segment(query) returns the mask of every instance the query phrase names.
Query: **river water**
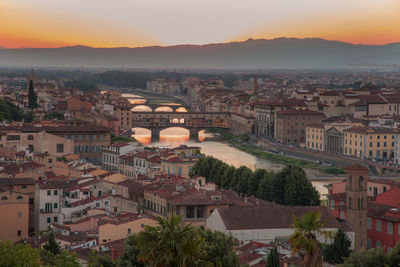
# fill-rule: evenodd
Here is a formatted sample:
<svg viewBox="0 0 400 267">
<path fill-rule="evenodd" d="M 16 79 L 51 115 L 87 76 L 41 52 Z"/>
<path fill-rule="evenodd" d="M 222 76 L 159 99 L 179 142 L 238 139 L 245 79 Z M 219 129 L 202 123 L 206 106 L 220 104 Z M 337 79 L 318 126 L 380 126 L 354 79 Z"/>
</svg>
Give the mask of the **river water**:
<svg viewBox="0 0 400 267">
<path fill-rule="evenodd" d="M 199 140 L 190 140 L 188 130 L 175 127 L 173 128 L 166 129 L 160 132 L 160 140 L 155 142 L 151 142 L 151 131 L 143 128 L 133 128 L 135 134 L 133 135 L 138 141 L 147 146 L 168 147 L 172 148 L 184 144 L 190 146 L 196 146 L 200 147 L 203 154 L 212 156 L 236 167 L 246 166 L 254 170 L 259 168 L 263 168 L 267 170 L 278 171 L 282 169 L 285 165 L 264 159 L 258 158 L 248 153 L 242 151 L 224 142 L 214 140 L 218 139 L 218 135 L 203 132 L 202 130 L 199 134 Z M 339 181 L 339 179 L 332 179 L 328 181 L 313 181 L 312 183 L 320 193 L 322 199 L 326 198 L 327 190 L 326 185 L 333 182 Z M 321 175 L 318 171 L 306 169 L 306 173 L 309 178 L 314 178 Z M 329 179 L 333 177 L 325 177 Z"/>
</svg>

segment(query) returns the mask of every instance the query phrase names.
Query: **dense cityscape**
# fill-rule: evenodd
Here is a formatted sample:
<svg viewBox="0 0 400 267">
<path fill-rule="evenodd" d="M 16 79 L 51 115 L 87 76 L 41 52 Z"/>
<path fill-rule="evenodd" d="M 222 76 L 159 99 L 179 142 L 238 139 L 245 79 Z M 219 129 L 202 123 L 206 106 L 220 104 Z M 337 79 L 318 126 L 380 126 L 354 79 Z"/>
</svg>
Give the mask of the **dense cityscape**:
<svg viewBox="0 0 400 267">
<path fill-rule="evenodd" d="M 317 217 L 321 222 L 321 233 L 315 237 L 322 242 L 322 231 L 331 231 L 331 238 L 321 251 L 325 263 L 341 263 L 353 251 L 358 252 L 373 248 L 383 248 L 382 253 L 391 254 L 399 239 L 399 169 L 400 133 L 398 129 L 400 101 L 400 75 L 396 71 L 374 72 L 290 72 L 238 75 L 229 88 L 219 76 L 207 79 L 182 74 L 182 79 L 157 78 L 148 80 L 145 88 L 102 90 L 93 84 L 65 79 L 50 79 L 40 76 L 40 70 L 16 71 L 2 70 L 0 81 L 1 95 L 1 198 L 0 213 L 8 215 L 1 218 L 0 239 L 29 245 L 35 248 L 54 246 L 59 250 L 50 261 L 57 265 L 61 258 L 95 266 L 102 264 L 125 266 L 135 242 L 131 237 L 144 238 L 146 226 L 159 227 L 161 220 L 179 220 L 180 224 L 205 230 L 206 239 L 226 238 L 229 254 L 203 259 L 224 266 L 265 266 L 275 251 L 279 264 L 294 266 L 302 262 L 302 247 L 293 253 L 294 218 Z M 239 164 L 223 158 L 224 151 L 210 152 L 201 150 L 207 142 L 219 142 L 247 155 Z M 347 242 L 345 253 L 329 252 L 336 244 L 335 232 L 342 234 Z M 253 157 L 278 165 L 270 169 L 247 164 L 246 157 Z M 317 189 L 311 181 L 322 182 L 322 189 Z M 223 232 L 225 237 L 213 236 L 212 231 Z"/>
<path fill-rule="evenodd" d="M 112 0 L 53 1 L 49 0 L 0 0 L 0 267 L 400 267 L 400 2 L 396 0 L 341 0 L 331 1 L 309 0 L 201 0 Z"/>
</svg>

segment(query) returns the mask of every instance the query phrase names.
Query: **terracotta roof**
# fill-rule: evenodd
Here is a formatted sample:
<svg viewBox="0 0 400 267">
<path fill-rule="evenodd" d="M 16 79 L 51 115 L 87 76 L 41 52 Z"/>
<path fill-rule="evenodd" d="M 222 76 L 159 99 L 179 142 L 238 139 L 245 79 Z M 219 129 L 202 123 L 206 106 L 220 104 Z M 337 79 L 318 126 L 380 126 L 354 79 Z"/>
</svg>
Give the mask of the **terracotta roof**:
<svg viewBox="0 0 400 267">
<path fill-rule="evenodd" d="M 324 124 L 320 123 L 311 123 L 313 124 L 308 124 L 307 127 L 320 128 L 324 129 L 322 128 L 324 128 Z"/>
<path fill-rule="evenodd" d="M 340 223 L 323 207 L 287 206 L 282 206 L 274 204 L 274 205 L 259 207 L 241 207 L 217 208 L 225 226 L 229 230 L 259 229 L 286 228 L 291 228 L 293 215 L 300 217 L 306 213 L 312 211 L 320 210 L 322 214 L 322 219 L 324 220 L 326 228 L 336 228 L 340 227 Z"/>
<path fill-rule="evenodd" d="M 286 110 L 282 110 L 277 112 L 277 114 L 284 115 L 321 115 L 323 116 L 324 114 L 320 112 L 316 111 L 314 111 L 306 109 L 290 109 Z"/>
<path fill-rule="evenodd" d="M 38 182 L 37 185 L 38 185 L 40 189 L 66 189 L 71 187 L 75 187 L 77 184 L 78 183 L 74 180 L 47 180 L 43 182 Z"/>
<path fill-rule="evenodd" d="M 378 127 L 354 127 L 346 129 L 345 128 L 344 132 L 354 133 L 369 134 L 393 134 L 397 133 L 395 129 L 390 128 Z"/>
<path fill-rule="evenodd" d="M 337 96 L 341 94 L 337 91 L 326 91 L 320 94 L 322 96 Z"/>
<path fill-rule="evenodd" d="M 33 185 L 35 184 L 35 180 L 32 178 L 0 178 L 0 185 L 8 186 L 21 185 Z"/>
</svg>

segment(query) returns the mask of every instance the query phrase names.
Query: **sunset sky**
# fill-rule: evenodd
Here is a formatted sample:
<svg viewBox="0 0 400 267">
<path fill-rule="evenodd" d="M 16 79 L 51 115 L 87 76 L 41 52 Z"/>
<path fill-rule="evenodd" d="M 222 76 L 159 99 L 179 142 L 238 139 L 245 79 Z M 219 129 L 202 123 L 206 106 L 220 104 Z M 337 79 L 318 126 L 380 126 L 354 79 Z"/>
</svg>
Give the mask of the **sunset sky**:
<svg viewBox="0 0 400 267">
<path fill-rule="evenodd" d="M 98 47 L 131 47 L 157 45 L 198 44 L 239 41 L 251 38 L 258 39 L 262 38 L 269 39 L 279 37 L 296 37 L 300 38 L 313 37 L 367 44 L 383 44 L 400 41 L 400 0 L 0 0 L 0 47 L 20 48 L 25 47 L 57 47 L 71 45 L 84 45 Z"/>
</svg>

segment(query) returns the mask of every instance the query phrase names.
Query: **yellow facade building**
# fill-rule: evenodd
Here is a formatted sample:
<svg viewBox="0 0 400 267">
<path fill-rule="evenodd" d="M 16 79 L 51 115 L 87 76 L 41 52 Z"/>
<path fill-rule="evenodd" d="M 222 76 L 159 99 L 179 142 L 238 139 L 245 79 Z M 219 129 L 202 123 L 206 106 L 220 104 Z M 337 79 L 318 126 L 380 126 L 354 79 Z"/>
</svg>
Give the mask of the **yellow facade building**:
<svg viewBox="0 0 400 267">
<path fill-rule="evenodd" d="M 350 156 L 354 156 L 360 158 L 370 158 L 385 159 L 392 160 L 394 156 L 396 131 L 392 129 L 387 128 L 369 127 L 354 127 L 344 130 L 344 154 Z"/>
</svg>

